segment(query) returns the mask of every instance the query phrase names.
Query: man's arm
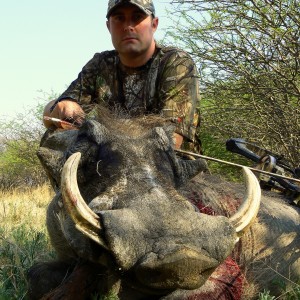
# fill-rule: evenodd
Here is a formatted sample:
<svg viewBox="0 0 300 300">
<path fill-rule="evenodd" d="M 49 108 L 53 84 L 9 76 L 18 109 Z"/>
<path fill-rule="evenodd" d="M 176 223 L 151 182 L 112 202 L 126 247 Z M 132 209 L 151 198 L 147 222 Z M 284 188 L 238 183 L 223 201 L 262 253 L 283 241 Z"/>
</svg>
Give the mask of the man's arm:
<svg viewBox="0 0 300 300">
<path fill-rule="evenodd" d="M 165 65 L 161 80 L 161 85 L 159 89 L 160 93 L 159 97 L 164 105 L 162 110 L 163 116 L 172 118 L 178 123 L 175 132 L 175 143 L 177 146 L 183 144 L 181 148 L 194 151 L 199 151 L 199 145 L 196 133 L 199 126 L 199 115 L 198 111 L 200 104 L 199 82 L 199 78 L 195 64 L 190 56 L 186 53 L 184 51 L 178 50 L 171 55 Z"/>
<path fill-rule="evenodd" d="M 63 94 L 56 100 L 51 101 L 45 106 L 44 110 L 43 117 L 48 117 L 55 118 L 71 122 L 80 125 L 84 119 L 85 114 L 84 109 L 85 106 L 91 106 L 94 98 L 95 98 L 95 91 L 96 89 L 95 84 L 99 62 L 101 57 L 102 56 L 98 54 L 94 54 L 96 55 L 84 66 L 82 70 L 79 74 L 77 79 L 74 80 Z M 43 121 L 46 128 L 53 126 L 60 127 L 59 123 L 44 119 Z"/>
</svg>

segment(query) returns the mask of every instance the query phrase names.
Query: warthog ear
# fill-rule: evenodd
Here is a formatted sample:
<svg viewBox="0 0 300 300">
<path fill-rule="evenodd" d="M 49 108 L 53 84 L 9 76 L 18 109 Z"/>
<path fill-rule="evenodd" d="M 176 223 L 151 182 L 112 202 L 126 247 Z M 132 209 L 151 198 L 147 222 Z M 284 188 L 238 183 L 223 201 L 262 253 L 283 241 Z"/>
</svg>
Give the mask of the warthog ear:
<svg viewBox="0 0 300 300">
<path fill-rule="evenodd" d="M 190 179 L 195 176 L 202 171 L 207 171 L 208 169 L 206 161 L 202 159 L 190 160 L 185 160 L 178 157 L 175 152 L 172 137 L 174 130 L 170 131 L 164 129 L 166 128 L 157 127 L 153 129 L 156 140 L 160 147 L 167 155 L 171 163 L 175 178 L 176 185 L 179 186 L 186 183 Z"/>
<path fill-rule="evenodd" d="M 61 167 L 63 166 L 64 162 L 64 153 L 60 151 L 55 150 L 44 147 L 40 147 L 38 151 L 37 150 L 37 155 L 49 179 L 54 190 L 57 191 L 60 185 L 60 179 Z"/>
<path fill-rule="evenodd" d="M 109 133 L 106 127 L 94 120 L 89 120 L 85 121 L 79 130 L 77 138 L 74 144 L 68 150 L 66 154 L 66 159 L 75 153 L 79 152 L 88 156 L 92 157 L 96 153 L 98 146 L 106 142 L 108 138 Z"/>
<path fill-rule="evenodd" d="M 208 167 L 206 161 L 202 159 L 190 160 L 184 160 L 179 158 L 179 163 L 181 166 L 182 171 L 181 176 L 182 184 L 186 183 L 186 181 L 187 181 L 195 176 L 201 172 L 205 172 L 208 171 Z"/>
<path fill-rule="evenodd" d="M 171 137 L 170 132 L 166 131 L 164 128 L 160 127 L 156 127 L 152 129 L 152 136 L 154 140 L 159 146 L 159 148 L 165 151 L 169 151 L 172 150 L 173 146 L 173 142 Z"/>
<path fill-rule="evenodd" d="M 54 131 L 50 130 L 47 130 L 41 140 L 40 147 L 37 152 L 38 157 L 49 178 L 54 190 L 57 190 L 60 185 L 60 177 L 61 169 L 63 165 L 65 160 L 64 156 L 64 152 L 73 144 L 77 137 L 78 131 L 76 130 L 59 131 L 59 130 Z"/>
<path fill-rule="evenodd" d="M 87 120 L 89 121 L 85 122 L 81 129 L 79 133 L 80 136 L 81 132 L 88 137 L 91 141 L 97 143 L 95 144 L 99 145 L 103 143 L 106 142 L 107 139 L 109 135 L 109 131 L 105 126 L 98 122 L 94 120 Z"/>
</svg>

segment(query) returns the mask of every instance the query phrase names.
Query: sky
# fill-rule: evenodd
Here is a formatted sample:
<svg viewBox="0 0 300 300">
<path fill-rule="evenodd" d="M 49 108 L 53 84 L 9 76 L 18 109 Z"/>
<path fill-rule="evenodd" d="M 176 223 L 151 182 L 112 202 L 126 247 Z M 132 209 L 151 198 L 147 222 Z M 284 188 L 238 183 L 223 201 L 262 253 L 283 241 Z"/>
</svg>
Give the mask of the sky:
<svg viewBox="0 0 300 300">
<path fill-rule="evenodd" d="M 106 20 L 107 0 L 77 0 L 29 0 L 25 1 L 15 0 L 3 1 L 1 5 L 0 16 L 0 35 L 1 39 L 0 48 L 0 82 L 1 96 L 0 119 L 13 118 L 19 113 L 26 111 L 47 99 L 50 95 L 62 93 L 71 82 L 76 79 L 83 66 L 93 57 L 94 53 L 113 49 L 109 33 L 106 27 Z M 154 0 L 157 15 L 159 19 L 159 28 L 155 35 L 156 40 L 163 38 L 166 27 L 170 25 L 166 10 L 171 7 L 170 0 Z"/>
</svg>

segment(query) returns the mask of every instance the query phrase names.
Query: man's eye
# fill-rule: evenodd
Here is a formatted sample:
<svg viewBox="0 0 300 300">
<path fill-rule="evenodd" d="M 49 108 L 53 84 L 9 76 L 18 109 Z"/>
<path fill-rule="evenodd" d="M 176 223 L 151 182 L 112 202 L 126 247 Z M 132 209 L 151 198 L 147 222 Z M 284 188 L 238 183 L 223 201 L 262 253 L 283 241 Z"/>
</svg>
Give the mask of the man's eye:
<svg viewBox="0 0 300 300">
<path fill-rule="evenodd" d="M 118 22 L 122 22 L 124 18 L 122 15 L 114 15 L 113 17 L 113 21 Z"/>
<path fill-rule="evenodd" d="M 136 21 L 140 21 L 143 20 L 144 16 L 145 18 L 144 14 L 135 14 L 134 16 L 133 14 L 133 19 L 136 23 Z"/>
</svg>

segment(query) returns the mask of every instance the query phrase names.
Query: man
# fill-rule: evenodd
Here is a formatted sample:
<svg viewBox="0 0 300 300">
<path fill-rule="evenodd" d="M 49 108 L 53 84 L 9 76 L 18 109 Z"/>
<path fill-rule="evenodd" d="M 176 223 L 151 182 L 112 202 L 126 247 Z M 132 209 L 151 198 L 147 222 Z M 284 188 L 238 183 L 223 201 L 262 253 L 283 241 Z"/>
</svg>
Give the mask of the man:
<svg viewBox="0 0 300 300">
<path fill-rule="evenodd" d="M 199 121 L 197 110 L 199 103 L 199 93 L 197 71 L 195 65 L 189 55 L 183 51 L 173 48 L 161 47 L 154 41 L 154 34 L 158 26 L 158 19 L 155 15 L 155 9 L 152 0 L 109 0 L 106 25 L 111 35 L 112 42 L 115 50 L 98 53 L 84 66 L 78 77 L 58 99 L 49 103 L 45 108 L 44 116 L 68 120 L 79 124 L 83 121 L 84 117 L 96 104 L 105 103 L 112 108 L 118 108 L 133 116 L 152 114 L 159 114 L 164 117 L 171 118 L 178 124 L 174 134 L 175 140 L 175 147 L 179 148 L 184 145 L 184 149 L 199 151 L 199 143 L 195 134 Z M 47 128 L 54 125 L 60 126 L 50 120 L 43 120 Z"/>
</svg>

